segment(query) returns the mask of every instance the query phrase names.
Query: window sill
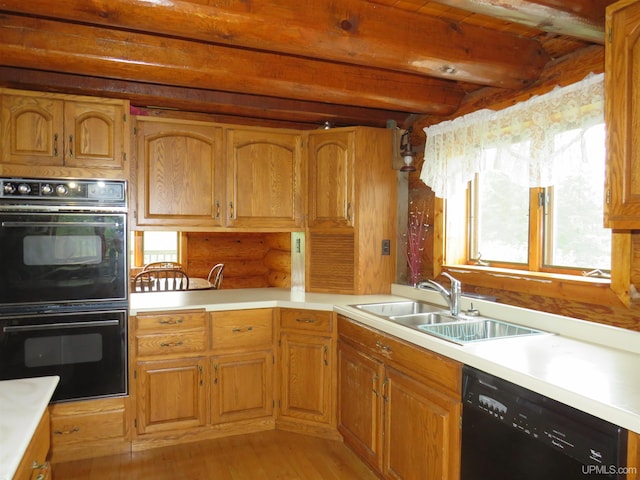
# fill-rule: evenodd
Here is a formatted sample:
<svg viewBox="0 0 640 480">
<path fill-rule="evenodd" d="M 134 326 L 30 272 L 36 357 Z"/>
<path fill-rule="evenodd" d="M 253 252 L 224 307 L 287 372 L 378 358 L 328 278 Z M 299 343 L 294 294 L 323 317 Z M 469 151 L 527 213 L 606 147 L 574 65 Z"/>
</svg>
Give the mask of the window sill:
<svg viewBox="0 0 640 480">
<path fill-rule="evenodd" d="M 617 298 L 611 289 L 611 278 L 599 278 L 560 274 L 555 274 L 470 265 L 444 265 L 443 269 L 462 282 L 463 286 L 468 285 L 502 291 L 515 292 L 594 304 L 609 304 L 616 303 Z"/>
</svg>

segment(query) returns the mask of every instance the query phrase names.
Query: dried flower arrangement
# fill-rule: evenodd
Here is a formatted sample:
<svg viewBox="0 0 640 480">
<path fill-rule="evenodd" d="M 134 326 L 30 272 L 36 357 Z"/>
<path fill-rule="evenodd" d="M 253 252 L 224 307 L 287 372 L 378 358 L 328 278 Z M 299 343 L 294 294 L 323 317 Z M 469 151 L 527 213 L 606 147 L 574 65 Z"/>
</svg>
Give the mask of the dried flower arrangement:
<svg viewBox="0 0 640 480">
<path fill-rule="evenodd" d="M 410 284 L 414 286 L 420 281 L 422 260 L 425 240 L 429 225 L 428 222 L 429 217 L 424 205 L 416 209 L 412 209 L 413 202 L 410 202 L 409 207 L 407 229 L 407 233 L 401 235 L 400 241 L 404 248 L 405 255 L 409 269 L 410 279 Z"/>
</svg>

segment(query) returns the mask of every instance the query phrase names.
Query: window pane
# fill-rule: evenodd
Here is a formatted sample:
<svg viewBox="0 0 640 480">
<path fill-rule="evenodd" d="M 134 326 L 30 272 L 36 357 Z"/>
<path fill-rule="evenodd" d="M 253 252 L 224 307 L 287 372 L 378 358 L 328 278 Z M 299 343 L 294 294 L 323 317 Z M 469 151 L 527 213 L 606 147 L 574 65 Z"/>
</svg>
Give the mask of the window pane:
<svg viewBox="0 0 640 480">
<path fill-rule="evenodd" d="M 155 231 L 145 231 L 143 235 L 144 251 L 144 264 L 161 261 L 172 261 L 176 262 L 178 259 L 178 237 L 177 232 Z"/>
<path fill-rule="evenodd" d="M 611 247 L 611 231 L 603 227 L 603 198 L 605 159 L 605 135 L 604 124 L 590 128 L 585 134 L 588 155 L 580 164 L 579 168 L 573 168 L 553 187 L 552 204 L 548 210 L 550 216 L 547 220 L 545 231 L 549 238 L 546 243 L 545 262 L 548 266 L 580 268 L 588 270 L 597 269 L 610 271 Z"/>
<path fill-rule="evenodd" d="M 494 171 L 487 171 L 478 175 L 476 184 L 475 229 L 476 238 L 475 243 L 475 252 L 470 253 L 472 258 L 477 258 L 480 254 L 483 261 L 528 264 L 529 200 L 529 189 L 516 184 L 510 180 L 505 174 Z"/>
</svg>

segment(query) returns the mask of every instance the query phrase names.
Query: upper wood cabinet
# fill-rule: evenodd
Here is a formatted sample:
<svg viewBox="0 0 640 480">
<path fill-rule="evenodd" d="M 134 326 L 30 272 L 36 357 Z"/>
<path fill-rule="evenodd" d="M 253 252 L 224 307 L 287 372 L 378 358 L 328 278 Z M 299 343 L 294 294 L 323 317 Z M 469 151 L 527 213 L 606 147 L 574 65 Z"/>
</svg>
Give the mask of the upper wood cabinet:
<svg viewBox="0 0 640 480">
<path fill-rule="evenodd" d="M 33 176 L 38 175 L 55 176 L 116 176 L 126 178 L 125 163 L 129 136 L 125 131 L 129 105 L 127 101 L 121 100 L 0 89 L 1 112 L 0 117 L 2 142 L 0 160 L 2 174 Z"/>
<path fill-rule="evenodd" d="M 355 132 L 352 128 L 348 130 L 338 129 L 336 130 L 309 132 L 308 137 L 309 179 L 309 211 L 308 226 L 312 228 L 353 226 L 354 212 L 354 157 L 356 153 L 354 149 Z"/>
<path fill-rule="evenodd" d="M 638 139 L 640 132 L 640 111 L 637 107 L 640 94 L 640 2 L 633 0 L 622 0 L 608 7 L 606 17 L 608 37 L 605 49 L 605 108 L 607 135 L 606 196 L 605 201 L 605 227 L 617 229 L 640 229 L 640 143 Z"/>
<path fill-rule="evenodd" d="M 392 168 L 392 130 L 363 127 L 351 127 L 327 130 L 319 130 L 308 133 L 308 201 L 309 217 L 306 240 L 307 257 L 306 262 L 306 287 L 308 291 L 333 293 L 354 294 L 388 293 L 395 278 L 395 246 L 397 226 L 397 174 Z"/>
<path fill-rule="evenodd" d="M 277 228 L 281 229 L 298 228 L 302 226 L 303 214 L 302 175 L 303 167 L 301 151 L 301 133 L 293 131 L 252 128 L 227 128 L 226 133 L 227 191 L 227 225 L 235 227 Z"/>
<path fill-rule="evenodd" d="M 138 117 L 136 122 L 137 184 L 135 223 L 139 226 L 186 227 L 209 227 L 224 225 L 224 181 L 223 164 L 221 160 L 222 144 L 222 128 L 215 126 L 210 123 Z"/>
</svg>

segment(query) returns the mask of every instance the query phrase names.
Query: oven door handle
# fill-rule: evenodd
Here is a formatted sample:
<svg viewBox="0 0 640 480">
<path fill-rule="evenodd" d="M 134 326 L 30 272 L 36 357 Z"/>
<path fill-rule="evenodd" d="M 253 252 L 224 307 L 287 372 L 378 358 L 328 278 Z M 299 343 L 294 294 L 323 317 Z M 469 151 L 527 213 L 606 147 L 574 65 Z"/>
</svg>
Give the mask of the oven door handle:
<svg viewBox="0 0 640 480">
<path fill-rule="evenodd" d="M 31 222 L 27 221 L 23 222 L 9 221 L 3 221 L 1 224 L 2 227 L 50 227 L 71 226 L 86 227 L 119 227 L 123 225 L 119 223 L 93 222 Z"/>
<path fill-rule="evenodd" d="M 67 322 L 50 324 L 32 325 L 27 325 L 7 326 L 3 327 L 3 332 L 7 333 L 11 332 L 32 331 L 59 329 L 86 328 L 84 327 L 106 327 L 121 324 L 117 318 L 113 320 L 81 322 Z"/>
</svg>

